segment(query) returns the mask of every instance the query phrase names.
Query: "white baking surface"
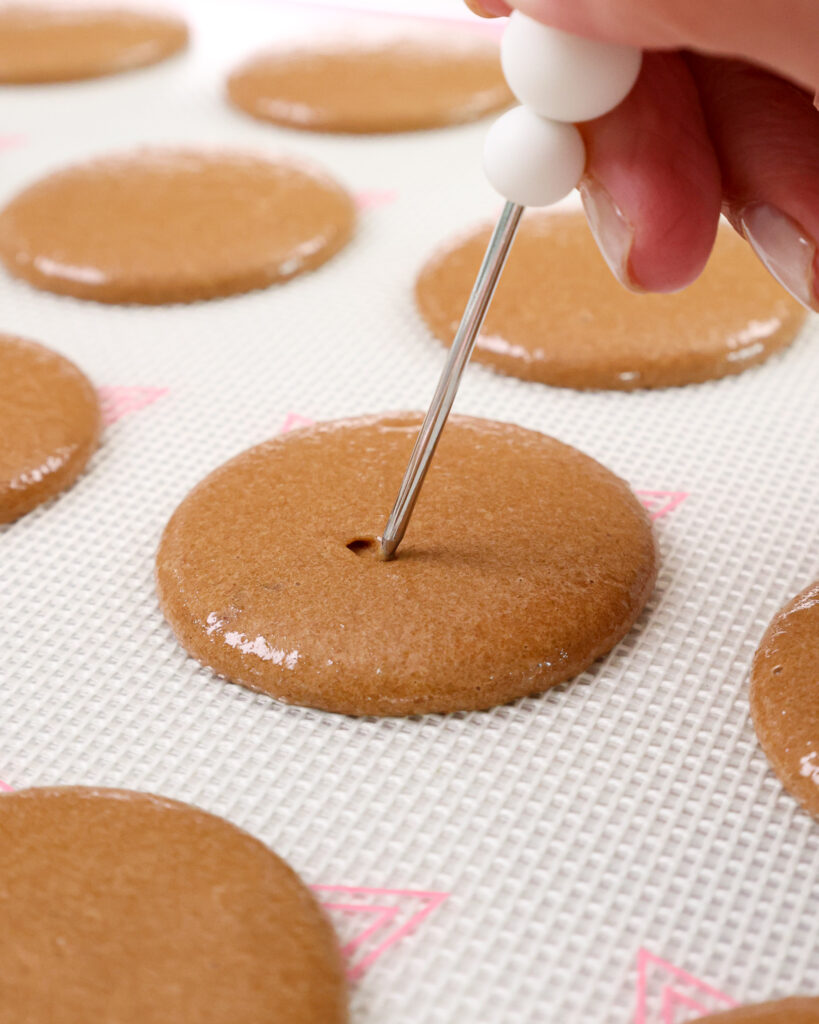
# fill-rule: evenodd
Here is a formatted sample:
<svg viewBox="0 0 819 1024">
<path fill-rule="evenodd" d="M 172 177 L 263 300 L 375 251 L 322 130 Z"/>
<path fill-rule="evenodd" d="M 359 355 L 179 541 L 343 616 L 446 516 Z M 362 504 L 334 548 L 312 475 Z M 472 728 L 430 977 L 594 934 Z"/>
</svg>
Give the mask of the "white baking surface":
<svg viewBox="0 0 819 1024">
<path fill-rule="evenodd" d="M 253 295 L 188 306 L 118 309 L 52 296 L 0 275 L 0 329 L 36 338 L 75 359 L 106 392 L 112 422 L 85 478 L 59 500 L 0 531 L 0 778 L 12 786 L 82 783 L 140 788 L 189 801 L 229 818 L 268 842 L 319 890 L 351 951 L 355 1024 L 624 1024 L 680 1024 L 701 1009 L 819 989 L 819 830 L 770 773 L 749 721 L 746 677 L 755 647 L 776 608 L 816 577 L 819 533 L 819 355 L 815 320 L 789 351 L 735 379 L 682 389 L 631 394 L 574 392 L 527 384 L 471 367 L 456 408 L 549 432 L 598 458 L 638 489 L 673 493 L 652 498 L 663 559 L 658 590 L 639 626 L 611 655 L 571 684 L 492 712 L 408 720 L 355 720 L 284 706 L 219 681 L 184 655 L 159 613 L 152 583 L 153 557 L 163 524 L 190 487 L 221 461 L 277 432 L 291 413 L 318 419 L 426 405 L 442 363 L 442 350 L 429 336 L 412 306 L 413 275 L 436 244 L 496 212 L 499 203 L 480 176 L 481 125 L 401 136 L 364 138 L 310 135 L 257 123 L 231 110 L 221 98 L 225 70 L 268 40 L 329 18 L 308 4 L 252 0 L 189 0 L 195 35 L 191 53 L 154 68 L 89 83 L 0 90 L 0 202 L 50 168 L 90 155 L 147 143 L 225 144 L 313 157 L 369 202 L 353 244 L 318 272 Z M 465 18 L 457 1 L 405 2 L 419 12 Z"/>
</svg>

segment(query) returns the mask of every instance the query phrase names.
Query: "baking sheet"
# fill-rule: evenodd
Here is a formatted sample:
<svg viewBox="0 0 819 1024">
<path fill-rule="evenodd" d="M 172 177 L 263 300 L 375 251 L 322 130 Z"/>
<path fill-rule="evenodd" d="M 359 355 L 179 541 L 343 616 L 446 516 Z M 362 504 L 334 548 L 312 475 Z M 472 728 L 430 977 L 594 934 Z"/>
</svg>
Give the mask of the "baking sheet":
<svg viewBox="0 0 819 1024">
<path fill-rule="evenodd" d="M 756 644 L 777 608 L 817 576 L 819 473 L 819 351 L 815 318 L 791 350 L 736 378 L 672 391 L 584 394 L 523 383 L 471 366 L 456 406 L 462 412 L 513 421 L 576 445 L 628 480 L 654 513 L 663 561 L 657 592 L 637 628 L 615 651 L 573 683 L 495 711 L 407 720 L 354 720 L 282 705 L 220 682 L 184 655 L 159 613 L 152 582 L 153 556 L 164 523 L 188 489 L 222 460 L 296 422 L 426 405 L 443 356 L 413 310 L 413 275 L 436 244 L 498 211 L 498 201 L 481 177 L 480 152 L 486 124 L 402 136 L 365 138 L 310 135 L 257 123 L 228 108 L 221 97 L 225 70 L 264 43 L 329 20 L 317 5 L 256 0 L 189 0 L 196 35 L 189 54 L 154 68 L 95 82 L 0 91 L 0 202 L 55 165 L 146 143 L 228 145 L 314 157 L 359 195 L 363 210 L 354 243 L 318 272 L 261 293 L 189 306 L 115 308 L 49 295 L 0 275 L 0 329 L 36 338 L 76 360 L 104 391 L 108 428 L 88 474 L 64 497 L 0 532 L 0 777 L 10 786 L 81 783 L 141 788 L 192 802 L 248 828 L 291 862 L 330 909 L 351 962 L 353 1020 L 360 1024 L 454 1024 L 524 1022 L 679 1024 L 708 1009 L 819 988 L 819 830 L 770 773 L 748 719 L 747 674 Z M 427 0 L 415 12 L 465 20 L 459 3 Z"/>
</svg>

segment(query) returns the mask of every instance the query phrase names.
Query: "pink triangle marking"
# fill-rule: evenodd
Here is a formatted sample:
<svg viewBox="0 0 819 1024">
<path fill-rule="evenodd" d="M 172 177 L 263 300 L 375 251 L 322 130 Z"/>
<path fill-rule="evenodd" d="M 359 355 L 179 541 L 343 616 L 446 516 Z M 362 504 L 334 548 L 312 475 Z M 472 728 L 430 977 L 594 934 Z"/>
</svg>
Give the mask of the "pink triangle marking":
<svg viewBox="0 0 819 1024">
<path fill-rule="evenodd" d="M 318 893 L 325 909 L 357 914 L 378 913 L 375 921 L 370 923 L 344 947 L 344 953 L 349 958 L 348 977 L 356 981 L 388 949 L 413 930 L 448 898 L 449 893 L 395 889 L 386 889 L 352 886 L 314 885 L 312 889 Z M 343 894 L 377 898 L 376 902 L 362 903 L 345 902 L 341 903 L 323 899 L 325 894 Z M 408 900 L 421 901 L 421 907 L 413 913 L 399 926 L 392 928 L 402 909 L 401 902 Z M 381 941 L 356 961 L 354 956 L 368 941 L 380 934 L 384 936 Z M 386 904 L 382 897 L 393 897 L 392 901 Z"/>
<path fill-rule="evenodd" d="M 153 403 L 168 393 L 169 388 L 138 386 L 105 386 L 98 389 L 101 405 L 103 422 L 107 427 L 130 413 L 140 411 Z"/>
<path fill-rule="evenodd" d="M 13 792 L 13 788 L 1 780 L 0 781 L 0 791 L 5 792 Z"/>
<path fill-rule="evenodd" d="M 304 427 L 313 425 L 315 421 L 309 418 L 293 412 L 289 412 L 286 416 L 283 422 L 279 432 L 284 433 Z"/>
<path fill-rule="evenodd" d="M 674 1002 L 701 1013 L 734 1007 L 738 1004 L 729 996 L 683 970 L 640 947 L 637 956 L 637 1005 L 634 1020 L 635 1024 L 676 1024 L 674 1017 Z M 656 1000 L 649 1000 L 649 972 L 663 981 L 661 1008 L 657 1009 Z"/>
<path fill-rule="evenodd" d="M 398 907 L 371 906 L 326 902 L 322 904 L 326 909 L 341 911 L 349 913 L 372 914 L 378 914 L 377 918 L 371 925 L 342 947 L 342 953 L 349 958 L 359 946 L 363 945 L 367 938 L 393 919 L 398 913 Z"/>
<path fill-rule="evenodd" d="M 682 1007 L 684 1011 L 691 1011 L 700 1016 L 708 1014 L 708 1007 L 666 985 L 663 989 L 662 1019 L 664 1024 L 678 1024 L 676 1007 Z"/>
<path fill-rule="evenodd" d="M 378 208 L 388 205 L 396 201 L 398 197 L 398 190 L 390 189 L 372 189 L 360 191 L 355 195 L 356 204 L 359 210 L 366 210 Z"/>
<path fill-rule="evenodd" d="M 671 513 L 689 496 L 688 492 L 676 491 L 654 490 L 639 489 L 634 492 L 650 514 L 650 518 L 655 521 Z"/>
</svg>

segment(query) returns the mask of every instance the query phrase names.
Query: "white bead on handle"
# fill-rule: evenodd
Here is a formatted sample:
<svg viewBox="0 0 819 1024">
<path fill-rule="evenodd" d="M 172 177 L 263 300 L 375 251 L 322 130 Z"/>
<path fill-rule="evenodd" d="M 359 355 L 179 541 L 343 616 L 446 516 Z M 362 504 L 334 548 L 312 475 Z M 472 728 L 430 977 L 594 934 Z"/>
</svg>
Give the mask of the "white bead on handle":
<svg viewBox="0 0 819 1024">
<path fill-rule="evenodd" d="M 557 202 L 571 192 L 583 175 L 586 157 L 584 143 L 576 126 L 540 117 L 525 106 L 519 106 L 502 115 L 489 130 L 484 149 L 484 169 L 489 182 L 506 199 L 523 206 L 545 206 Z"/>
<path fill-rule="evenodd" d="M 565 198 L 579 182 L 585 166 L 585 150 L 581 135 L 573 123 L 599 117 L 615 108 L 629 94 L 639 74 L 642 58 L 640 49 L 588 40 L 544 25 L 519 12 L 512 13 L 501 47 L 502 68 L 512 91 L 523 105 L 502 115 L 489 131 L 484 150 L 484 170 L 491 185 L 507 200 L 522 206 L 546 206 Z"/>
<path fill-rule="evenodd" d="M 545 25 L 519 12 L 514 12 L 510 18 L 501 46 L 501 63 L 509 86 L 519 101 L 540 116 L 566 122 L 582 122 L 602 115 L 615 108 L 630 92 L 638 76 L 642 59 L 641 51 L 632 47 L 586 39 Z"/>
</svg>

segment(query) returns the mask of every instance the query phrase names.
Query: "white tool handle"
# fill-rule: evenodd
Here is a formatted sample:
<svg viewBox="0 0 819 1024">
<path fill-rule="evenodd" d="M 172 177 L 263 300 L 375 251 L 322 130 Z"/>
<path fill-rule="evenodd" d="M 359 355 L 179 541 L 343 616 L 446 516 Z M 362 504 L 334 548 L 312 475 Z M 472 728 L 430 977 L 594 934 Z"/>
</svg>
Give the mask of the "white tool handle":
<svg viewBox="0 0 819 1024">
<path fill-rule="evenodd" d="M 579 182 L 585 168 L 585 149 L 581 135 L 573 123 L 599 117 L 618 106 L 631 90 L 640 71 L 642 56 L 640 49 L 585 39 L 544 25 L 518 11 L 511 14 L 501 47 L 502 66 L 510 88 L 523 105 L 499 117 L 487 136 L 484 153 L 484 170 L 492 186 L 509 201 L 522 206 L 547 206 L 565 197 Z"/>
</svg>

